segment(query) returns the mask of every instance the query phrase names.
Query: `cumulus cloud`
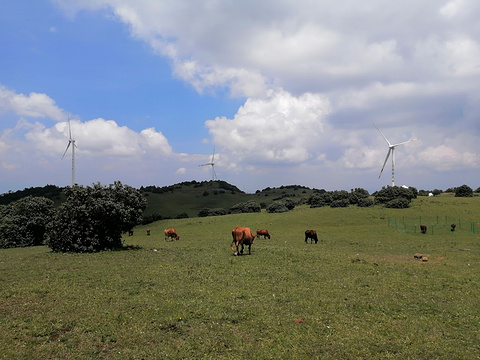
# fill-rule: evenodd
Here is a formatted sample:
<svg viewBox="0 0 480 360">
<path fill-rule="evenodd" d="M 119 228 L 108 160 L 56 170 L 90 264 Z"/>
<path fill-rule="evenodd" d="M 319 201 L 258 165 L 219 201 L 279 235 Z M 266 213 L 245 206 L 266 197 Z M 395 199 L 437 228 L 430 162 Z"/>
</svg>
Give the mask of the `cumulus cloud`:
<svg viewBox="0 0 480 360">
<path fill-rule="evenodd" d="M 436 171 L 448 171 L 461 165 L 480 168 L 478 146 L 473 135 L 480 135 L 477 118 L 480 113 L 478 98 L 480 79 L 480 41 L 477 15 L 480 11 L 480 2 L 473 0 L 407 0 L 386 5 L 384 1 L 376 0 L 365 2 L 350 0 L 335 3 L 279 0 L 218 2 L 179 0 L 168 3 L 150 0 L 53 0 L 70 16 L 81 10 L 99 11 L 127 26 L 132 37 L 148 44 L 159 55 L 169 60 L 173 74 L 202 94 L 224 93 L 247 99 L 233 117 L 219 116 L 204 122 L 219 153 L 216 165 L 236 170 L 243 169 L 268 171 L 266 165 L 299 167 L 308 166 L 320 173 L 319 164 L 335 169 L 362 169 L 375 172 L 385 158 L 385 145 L 372 126 L 373 122 L 398 137 L 397 143 L 416 135 L 422 140 L 402 148 L 398 163 Z M 187 162 L 195 156 L 175 154 L 164 135 L 152 127 L 136 132 L 113 121 L 100 118 L 84 122 L 72 120 L 72 131 L 77 141 L 79 154 L 123 157 L 142 156 L 168 156 Z M 64 112 L 45 94 L 18 94 L 3 87 L 0 91 L 0 113 L 11 112 L 21 116 L 50 118 L 59 122 L 54 128 L 34 124 L 23 128 L 28 140 L 47 153 L 62 152 L 69 136 Z M 2 148 L 14 148 L 8 140 Z M 178 166 L 171 172 L 182 173 Z"/>
<path fill-rule="evenodd" d="M 78 154 L 94 157 L 106 156 L 123 157 L 133 157 L 140 156 L 146 153 L 156 156 L 164 156 L 172 154 L 172 149 L 164 135 L 153 128 L 145 129 L 138 133 L 125 126 L 119 126 L 115 121 L 99 118 L 84 122 L 77 120 L 71 120 L 69 126 L 68 122 L 61 122 L 50 128 L 46 127 L 42 124 L 38 123 L 34 124 L 30 130 L 25 134 L 25 138 L 31 142 L 36 148 L 41 149 L 46 153 L 54 154 L 62 152 L 67 145 L 70 134 L 76 143 Z"/>
<path fill-rule="evenodd" d="M 58 121 L 65 120 L 66 116 L 63 110 L 55 105 L 55 101 L 45 94 L 31 92 L 29 95 L 19 94 L 14 91 L 9 89 L 2 85 L 0 85 L 0 114 L 11 112 L 17 115 L 27 116 L 37 118 L 49 118 Z"/>
<path fill-rule="evenodd" d="M 205 122 L 212 136 L 214 143 L 219 145 L 229 155 L 229 159 L 232 163 L 245 162 L 252 165 L 266 163 L 301 163 L 318 156 L 318 145 L 324 135 L 325 120 L 330 110 L 329 102 L 323 96 L 309 93 L 296 97 L 285 91 L 269 91 L 266 97 L 259 99 L 248 99 L 232 119 L 221 117 Z"/>
</svg>

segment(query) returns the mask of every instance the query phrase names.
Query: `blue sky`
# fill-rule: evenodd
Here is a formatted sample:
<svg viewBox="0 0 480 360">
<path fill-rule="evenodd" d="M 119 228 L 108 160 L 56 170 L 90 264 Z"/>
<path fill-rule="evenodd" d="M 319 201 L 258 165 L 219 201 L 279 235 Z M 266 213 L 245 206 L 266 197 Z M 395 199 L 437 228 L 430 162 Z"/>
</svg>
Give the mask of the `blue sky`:
<svg viewBox="0 0 480 360">
<path fill-rule="evenodd" d="M 480 88 L 480 2 L 473 0 L 408 0 L 387 6 L 381 0 L 357 1 L 246 1 L 69 0 L 33 1 L 3 3 L 0 19 L 0 193 L 49 184 L 63 186 L 71 184 L 71 151 L 61 160 L 68 142 L 68 117 L 76 144 L 76 182 L 83 185 L 120 181 L 135 187 L 150 185 L 164 186 L 191 180 L 210 180 L 212 167 L 199 165 L 209 162 L 215 145 L 215 170 L 218 177 L 248 192 L 269 187 L 294 184 L 337 191 L 361 187 L 373 192 L 391 183 L 391 158 L 387 161 L 382 177 L 378 177 L 389 147 L 373 125 L 377 125 L 392 144 L 417 139 L 396 149 L 395 183 L 425 189 L 444 189 L 466 184 L 475 189 L 480 186 Z"/>
</svg>

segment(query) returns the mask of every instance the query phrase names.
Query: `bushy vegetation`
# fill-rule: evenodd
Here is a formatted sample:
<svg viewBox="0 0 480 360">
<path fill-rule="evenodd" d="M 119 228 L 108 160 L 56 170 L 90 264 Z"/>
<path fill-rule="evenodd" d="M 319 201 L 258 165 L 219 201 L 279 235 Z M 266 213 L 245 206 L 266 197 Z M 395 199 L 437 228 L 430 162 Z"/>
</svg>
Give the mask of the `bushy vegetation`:
<svg viewBox="0 0 480 360">
<path fill-rule="evenodd" d="M 198 213 L 198 217 L 217 216 L 222 216 L 227 214 L 227 212 L 225 209 L 221 208 L 216 208 L 212 209 L 208 208 L 204 208 Z"/>
<path fill-rule="evenodd" d="M 164 218 L 161 214 L 157 213 L 153 213 L 148 215 L 143 215 L 141 224 L 142 223 L 143 225 L 147 224 L 164 219 Z"/>
<path fill-rule="evenodd" d="M 473 189 L 467 185 L 463 185 L 461 186 L 456 188 L 455 191 L 455 197 L 473 197 Z"/>
<path fill-rule="evenodd" d="M 374 193 L 375 199 L 375 204 L 382 204 L 390 208 L 404 208 L 408 207 L 412 199 L 416 199 L 418 192 L 415 188 L 411 187 L 408 188 L 395 186 L 390 186 L 384 188 L 378 192 Z"/>
<path fill-rule="evenodd" d="M 289 211 L 289 210 L 286 205 L 285 202 L 281 201 L 272 201 L 266 208 L 266 212 L 271 213 L 281 213 Z"/>
<path fill-rule="evenodd" d="M 370 206 L 370 202 L 363 201 L 363 199 L 366 199 L 370 196 L 367 190 L 360 188 L 355 188 L 357 189 L 352 189 L 350 193 L 345 190 L 327 191 L 319 191 L 309 197 L 307 201 L 311 208 L 321 207 L 325 206 L 336 207 L 347 207 L 350 205 L 358 205 L 361 200 L 362 202 L 362 207 Z"/>
<path fill-rule="evenodd" d="M 23 190 L 19 190 L 14 192 L 11 191 L 0 195 L 0 203 L 5 205 L 18 200 L 24 198 L 28 196 L 35 197 L 42 197 L 47 198 L 53 200 L 58 200 L 63 190 L 63 188 L 52 185 L 47 185 L 43 187 L 33 187 L 27 188 Z"/>
<path fill-rule="evenodd" d="M 239 189 L 235 186 L 221 180 L 211 181 L 206 181 L 198 182 L 194 180 L 192 181 L 183 182 L 176 184 L 162 187 L 158 187 L 153 185 L 149 186 L 141 186 L 140 191 L 144 192 L 148 192 L 160 194 L 169 192 L 173 192 L 184 189 L 189 187 L 198 188 L 221 189 L 228 191 L 232 193 L 245 193 Z M 217 194 L 222 192 L 218 191 Z"/>
<path fill-rule="evenodd" d="M 97 183 L 91 187 L 75 186 L 65 188 L 66 200 L 59 208 L 54 217 L 49 230 L 49 237 L 46 244 L 55 252 L 94 252 L 122 247 L 122 233 L 127 231 L 142 221 L 142 214 L 147 204 L 146 200 L 137 189 L 116 182 L 106 187 Z"/>
<path fill-rule="evenodd" d="M 0 248 L 20 247 L 42 245 L 46 238 L 46 233 L 47 227 L 52 220 L 54 212 L 53 201 L 43 197 L 27 196 L 7 205 L 0 205 Z"/>
<path fill-rule="evenodd" d="M 231 207 L 228 211 L 229 214 L 250 213 L 261 212 L 261 206 L 255 201 L 251 200 L 246 202 L 237 204 Z"/>
</svg>

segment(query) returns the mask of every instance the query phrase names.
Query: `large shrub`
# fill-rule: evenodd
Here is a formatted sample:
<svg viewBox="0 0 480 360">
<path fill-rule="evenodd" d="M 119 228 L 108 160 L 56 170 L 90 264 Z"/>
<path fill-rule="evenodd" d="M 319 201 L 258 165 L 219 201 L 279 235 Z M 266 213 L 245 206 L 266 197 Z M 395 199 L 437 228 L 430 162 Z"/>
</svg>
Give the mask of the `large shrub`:
<svg viewBox="0 0 480 360">
<path fill-rule="evenodd" d="M 331 197 L 330 193 L 325 192 L 319 194 L 311 195 L 307 201 L 307 204 L 309 204 L 311 208 L 327 206 L 331 204 L 332 200 L 332 195 Z"/>
<path fill-rule="evenodd" d="M 374 201 L 372 199 L 368 198 L 362 198 L 358 200 L 357 206 L 360 207 L 369 207 L 374 205 Z"/>
<path fill-rule="evenodd" d="M 98 183 L 91 187 L 75 186 L 65 188 L 66 201 L 58 209 L 51 225 L 47 244 L 53 251 L 66 252 L 92 252 L 117 248 L 122 246 L 121 234 L 141 222 L 143 212 L 147 204 L 146 200 L 139 191 L 129 186 L 123 185 L 119 182 L 104 187 Z"/>
<path fill-rule="evenodd" d="M 418 191 L 414 188 L 407 188 L 394 186 L 392 187 L 388 187 L 384 188 L 376 193 L 375 194 L 375 203 L 380 204 L 386 204 L 395 199 L 401 198 L 407 200 L 409 204 L 411 200 L 417 197 Z"/>
<path fill-rule="evenodd" d="M 246 213 L 262 212 L 261 211 L 261 206 L 255 201 L 251 200 L 246 202 L 237 204 L 231 207 L 228 212 L 231 214 Z"/>
<path fill-rule="evenodd" d="M 349 195 L 349 200 L 350 204 L 358 204 L 360 200 L 365 199 L 369 197 L 369 193 L 367 190 L 360 188 L 355 188 L 353 191 L 352 189 Z"/>
<path fill-rule="evenodd" d="M 397 198 L 392 200 L 391 200 L 385 204 L 385 207 L 390 208 L 394 208 L 401 209 L 408 208 L 410 204 L 410 200 L 403 198 Z"/>
<path fill-rule="evenodd" d="M 204 208 L 198 213 L 198 217 L 217 216 L 222 216 L 227 214 L 227 212 L 225 209 L 221 208 L 213 208 L 215 209 L 208 208 Z"/>
<path fill-rule="evenodd" d="M 22 247 L 38 245 L 42 245 L 46 237 L 46 230 L 53 217 L 54 212 L 53 201 L 44 197 L 27 196 L 21 199 L 4 206 L 0 207 L 0 248 Z"/>
<path fill-rule="evenodd" d="M 473 189 L 471 188 L 467 185 L 463 185 L 461 186 L 456 188 L 455 191 L 455 197 L 473 197 Z"/>
<path fill-rule="evenodd" d="M 288 212 L 289 210 L 283 201 L 274 201 L 267 206 L 266 211 L 269 213 L 277 213 Z"/>
</svg>

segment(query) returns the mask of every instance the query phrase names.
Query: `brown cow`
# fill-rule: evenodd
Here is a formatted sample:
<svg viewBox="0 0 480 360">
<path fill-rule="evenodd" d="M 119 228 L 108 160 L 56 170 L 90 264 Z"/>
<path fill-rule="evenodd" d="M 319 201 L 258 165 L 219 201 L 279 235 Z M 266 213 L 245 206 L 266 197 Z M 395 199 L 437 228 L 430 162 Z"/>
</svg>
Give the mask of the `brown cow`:
<svg viewBox="0 0 480 360">
<path fill-rule="evenodd" d="M 317 234 L 315 230 L 306 230 L 305 233 L 305 243 L 307 243 L 307 241 L 310 237 L 311 242 L 309 243 L 313 243 L 314 240 L 316 245 L 318 241 L 318 239 Z"/>
<path fill-rule="evenodd" d="M 426 234 L 427 230 L 427 226 L 422 224 L 423 225 L 420 225 L 421 232 L 422 234 Z"/>
<path fill-rule="evenodd" d="M 235 256 L 239 255 L 243 255 L 244 245 L 248 245 L 249 255 L 251 254 L 251 247 L 255 238 L 255 236 L 252 232 L 250 228 L 246 227 L 235 227 L 232 231 L 232 239 L 231 248 Z M 239 247 L 241 244 L 241 249 L 239 253 Z M 235 248 L 234 246 L 235 243 Z"/>
<path fill-rule="evenodd" d="M 180 236 L 178 235 L 176 230 L 173 228 L 168 228 L 166 229 L 165 230 L 165 240 L 167 241 L 168 238 L 178 240 L 180 240 Z"/>
<path fill-rule="evenodd" d="M 264 240 L 265 239 L 268 237 L 269 240 L 271 237 L 267 229 L 257 229 L 256 233 L 256 237 L 259 238 L 260 236 L 264 236 Z"/>
</svg>

